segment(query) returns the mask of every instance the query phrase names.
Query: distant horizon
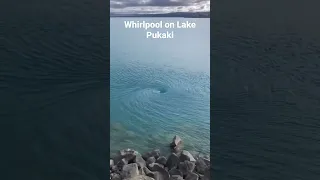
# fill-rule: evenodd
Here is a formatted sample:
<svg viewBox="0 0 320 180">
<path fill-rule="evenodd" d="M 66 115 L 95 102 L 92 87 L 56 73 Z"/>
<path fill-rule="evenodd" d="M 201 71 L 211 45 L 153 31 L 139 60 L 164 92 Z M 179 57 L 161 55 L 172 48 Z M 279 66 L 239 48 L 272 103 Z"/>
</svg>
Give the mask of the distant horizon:
<svg viewBox="0 0 320 180">
<path fill-rule="evenodd" d="M 110 17 L 178 17 L 195 18 L 210 18 L 210 11 L 205 11 L 207 12 L 172 12 L 154 13 L 110 13 Z"/>
<path fill-rule="evenodd" d="M 110 15 L 114 17 L 119 16 L 127 16 L 133 17 L 142 16 L 146 17 L 147 16 L 151 17 L 155 16 L 160 17 L 162 15 L 166 16 L 171 15 L 175 16 L 180 17 L 184 15 L 189 16 L 195 15 L 208 16 L 207 14 L 210 14 L 210 0 L 110 0 Z"/>
</svg>

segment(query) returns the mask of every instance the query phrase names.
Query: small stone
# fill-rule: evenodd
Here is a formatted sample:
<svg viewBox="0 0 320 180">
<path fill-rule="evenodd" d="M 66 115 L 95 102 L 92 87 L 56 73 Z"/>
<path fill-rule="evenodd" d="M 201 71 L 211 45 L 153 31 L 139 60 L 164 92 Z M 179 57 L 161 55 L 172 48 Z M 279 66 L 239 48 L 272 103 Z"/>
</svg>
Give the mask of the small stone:
<svg viewBox="0 0 320 180">
<path fill-rule="evenodd" d="M 188 174 L 185 179 L 186 180 L 198 180 L 199 178 L 199 176 L 195 173 L 192 172 L 188 173 Z"/>
<path fill-rule="evenodd" d="M 188 151 L 184 150 L 183 150 L 180 156 L 180 161 L 182 162 L 187 161 L 196 162 L 196 161 L 192 155 Z"/>
<path fill-rule="evenodd" d="M 170 180 L 183 180 L 183 177 L 179 175 L 172 175 L 170 178 Z"/>
<path fill-rule="evenodd" d="M 165 166 L 167 161 L 167 160 L 164 156 L 160 156 L 156 161 L 156 163 L 157 163 L 161 164 Z"/>
<path fill-rule="evenodd" d="M 152 171 L 154 171 L 165 170 L 163 165 L 156 163 L 152 163 L 148 165 L 148 168 Z"/>
<path fill-rule="evenodd" d="M 184 176 L 191 172 L 195 169 L 195 164 L 191 162 L 187 161 L 183 162 L 180 162 L 179 165 L 179 169 L 182 173 Z"/>
<path fill-rule="evenodd" d="M 174 168 L 175 169 L 171 169 L 169 172 L 170 176 L 178 175 L 179 176 L 183 176 L 182 172 L 179 170 Z"/>
<path fill-rule="evenodd" d="M 128 178 L 132 178 L 139 175 L 138 165 L 135 163 L 130 164 L 124 165 L 121 173 L 121 177 L 124 179 Z"/>
<path fill-rule="evenodd" d="M 170 169 L 175 168 L 178 166 L 179 162 L 179 157 L 174 153 L 172 153 L 169 157 L 166 163 L 166 165 L 168 168 L 168 170 L 172 170 Z"/>
</svg>

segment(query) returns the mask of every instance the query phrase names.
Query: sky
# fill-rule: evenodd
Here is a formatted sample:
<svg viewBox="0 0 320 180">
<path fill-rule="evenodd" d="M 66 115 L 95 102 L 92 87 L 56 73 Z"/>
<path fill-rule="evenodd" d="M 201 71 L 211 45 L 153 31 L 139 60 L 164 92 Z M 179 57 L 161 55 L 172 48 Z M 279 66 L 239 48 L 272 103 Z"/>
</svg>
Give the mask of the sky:
<svg viewBox="0 0 320 180">
<path fill-rule="evenodd" d="M 118 14 L 158 14 L 162 13 L 183 12 L 209 12 L 210 10 L 210 0 L 110 0 L 110 9 L 111 13 Z"/>
</svg>

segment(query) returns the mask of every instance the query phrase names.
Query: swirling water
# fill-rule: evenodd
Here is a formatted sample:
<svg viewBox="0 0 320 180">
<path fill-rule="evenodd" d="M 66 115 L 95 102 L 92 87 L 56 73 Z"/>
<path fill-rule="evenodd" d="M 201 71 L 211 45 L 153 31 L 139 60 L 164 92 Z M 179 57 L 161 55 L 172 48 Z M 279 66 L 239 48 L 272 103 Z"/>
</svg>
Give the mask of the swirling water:
<svg viewBox="0 0 320 180">
<path fill-rule="evenodd" d="M 168 145 L 171 141 L 174 135 L 180 135 L 184 141 L 185 148 L 191 151 L 207 154 L 210 153 L 210 71 L 210 48 L 209 19 L 181 19 L 177 18 L 161 19 L 163 21 L 173 22 L 186 20 L 196 22 L 198 28 L 190 30 L 180 29 L 174 29 L 175 39 L 146 39 L 144 30 L 130 29 L 125 29 L 123 22 L 129 18 L 112 18 L 110 25 L 111 29 L 110 72 L 110 87 L 111 93 L 110 97 L 111 115 L 111 154 L 122 148 L 133 148 L 141 152 L 149 151 L 155 148 L 160 148 L 163 152 L 168 152 Z M 147 18 L 142 20 L 149 21 L 160 21 L 156 19 Z M 137 18 L 135 20 L 141 20 Z"/>
</svg>

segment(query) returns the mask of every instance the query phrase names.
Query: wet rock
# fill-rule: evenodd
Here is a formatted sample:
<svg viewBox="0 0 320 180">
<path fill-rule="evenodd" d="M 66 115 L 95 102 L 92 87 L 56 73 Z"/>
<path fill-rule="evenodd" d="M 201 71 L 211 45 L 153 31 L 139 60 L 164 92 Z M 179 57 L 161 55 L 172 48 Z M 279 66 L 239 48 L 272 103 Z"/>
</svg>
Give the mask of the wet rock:
<svg viewBox="0 0 320 180">
<path fill-rule="evenodd" d="M 156 163 L 152 163 L 148 165 L 148 168 L 152 171 L 154 171 L 165 170 L 163 165 Z"/>
<path fill-rule="evenodd" d="M 179 157 L 174 153 L 172 153 L 168 158 L 167 162 L 166 163 L 167 168 L 168 166 L 168 170 L 172 170 L 170 169 L 175 168 L 178 166 L 179 162 Z"/>
<path fill-rule="evenodd" d="M 146 162 L 145 161 L 142 157 L 141 155 L 136 155 L 135 160 L 134 158 L 134 163 L 137 163 L 140 169 L 141 167 L 141 169 L 146 166 Z"/>
<path fill-rule="evenodd" d="M 123 166 L 121 174 L 121 176 L 123 179 L 132 178 L 139 175 L 138 165 L 135 163 L 131 163 L 133 164 L 128 164 Z"/>
<path fill-rule="evenodd" d="M 210 168 L 207 168 L 204 173 L 204 175 L 203 180 L 210 180 Z"/>
<path fill-rule="evenodd" d="M 164 170 L 157 171 L 154 173 L 155 177 L 154 179 L 157 180 L 169 180 L 169 176 L 170 177 L 168 172 L 163 169 Z"/>
<path fill-rule="evenodd" d="M 114 167 L 114 160 L 112 159 L 110 159 L 110 170 L 113 165 Z"/>
<path fill-rule="evenodd" d="M 202 158 L 204 162 L 205 162 L 208 167 L 210 167 L 210 157 L 206 156 L 205 156 Z"/>
<path fill-rule="evenodd" d="M 175 169 L 171 169 L 169 172 L 170 177 L 171 176 L 175 176 L 175 175 L 179 176 L 183 176 L 182 172 L 180 170 L 173 168 Z"/>
<path fill-rule="evenodd" d="M 144 167 L 143 170 L 145 174 L 146 175 L 150 177 L 154 178 L 154 173 L 150 171 L 147 167 Z"/>
<path fill-rule="evenodd" d="M 156 162 L 156 161 L 155 157 L 152 156 L 147 159 L 147 164 L 151 164 Z"/>
<path fill-rule="evenodd" d="M 196 164 L 196 171 L 201 174 L 204 174 L 205 171 L 208 167 L 203 158 L 200 157 L 196 162 L 195 166 Z"/>
<path fill-rule="evenodd" d="M 146 162 L 149 157 L 153 157 L 152 156 L 151 152 L 147 152 L 143 154 L 142 157 Z"/>
<path fill-rule="evenodd" d="M 138 153 L 138 152 L 132 149 L 125 149 L 120 151 L 120 156 L 126 160 L 126 161 L 131 162 L 133 161 L 135 157 Z"/>
<path fill-rule="evenodd" d="M 188 174 L 185 179 L 186 180 L 198 180 L 199 178 L 199 176 L 195 173 L 192 172 L 188 173 Z"/>
<path fill-rule="evenodd" d="M 155 159 L 158 159 L 160 156 L 160 150 L 158 149 L 156 149 L 152 151 L 151 154 L 154 158 L 155 156 Z"/>
<path fill-rule="evenodd" d="M 120 174 L 119 174 L 113 173 L 115 174 L 111 174 L 111 179 L 114 180 L 121 180 L 121 178 Z"/>
<path fill-rule="evenodd" d="M 156 161 L 156 163 L 157 163 L 161 164 L 165 166 L 167 161 L 167 160 L 164 156 L 160 156 Z"/>
<path fill-rule="evenodd" d="M 192 155 L 188 151 L 184 150 L 183 150 L 180 156 L 180 161 L 182 162 L 187 161 L 196 162 L 196 161 Z"/>
<path fill-rule="evenodd" d="M 139 173 L 139 175 L 146 175 L 143 169 L 143 168 L 138 167 Z"/>
<path fill-rule="evenodd" d="M 128 164 L 128 161 L 127 160 L 123 158 L 123 159 L 120 160 L 117 164 L 118 169 L 122 170 L 120 169 L 124 168 L 122 167 Z"/>
<path fill-rule="evenodd" d="M 182 144 L 182 140 L 179 136 L 175 135 L 170 145 L 171 145 L 172 149 L 173 148 L 177 146 L 180 146 Z"/>
<path fill-rule="evenodd" d="M 183 180 L 183 177 L 179 175 L 172 175 L 171 177 L 170 175 L 170 180 Z"/>
<path fill-rule="evenodd" d="M 179 165 L 179 169 L 182 173 L 184 176 L 191 172 L 195 169 L 195 165 L 194 163 L 189 161 L 184 161 L 186 162 L 180 162 Z"/>
<path fill-rule="evenodd" d="M 117 165 L 115 165 L 111 167 L 111 172 L 115 172 L 113 173 L 118 172 L 119 172 L 119 169 Z"/>
<path fill-rule="evenodd" d="M 181 151 L 182 149 L 182 139 L 178 136 L 177 135 L 175 136 L 174 137 L 171 143 L 170 142 L 170 146 L 173 151 L 173 152 L 177 153 Z"/>
<path fill-rule="evenodd" d="M 154 178 L 148 176 L 142 175 L 138 175 L 140 176 L 134 176 L 136 177 L 124 179 L 125 180 L 154 180 Z"/>
</svg>

